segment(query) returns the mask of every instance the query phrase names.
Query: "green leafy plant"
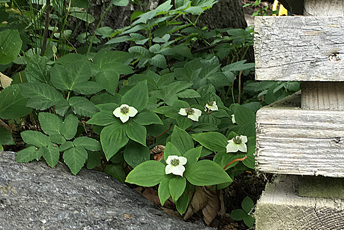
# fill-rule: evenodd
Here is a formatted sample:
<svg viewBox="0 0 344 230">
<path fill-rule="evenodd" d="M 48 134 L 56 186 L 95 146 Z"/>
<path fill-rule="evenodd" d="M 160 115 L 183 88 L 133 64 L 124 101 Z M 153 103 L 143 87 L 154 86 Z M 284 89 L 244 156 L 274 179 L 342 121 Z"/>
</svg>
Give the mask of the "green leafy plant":
<svg viewBox="0 0 344 230">
<path fill-rule="evenodd" d="M 254 209 L 254 203 L 250 197 L 246 196 L 241 203 L 242 209 L 236 209 L 232 211 L 230 216 L 233 220 L 240 221 L 244 221 L 245 225 L 249 227 L 253 227 L 254 225 L 255 220 L 254 217 L 253 218 L 251 214 L 253 207 Z"/>
</svg>

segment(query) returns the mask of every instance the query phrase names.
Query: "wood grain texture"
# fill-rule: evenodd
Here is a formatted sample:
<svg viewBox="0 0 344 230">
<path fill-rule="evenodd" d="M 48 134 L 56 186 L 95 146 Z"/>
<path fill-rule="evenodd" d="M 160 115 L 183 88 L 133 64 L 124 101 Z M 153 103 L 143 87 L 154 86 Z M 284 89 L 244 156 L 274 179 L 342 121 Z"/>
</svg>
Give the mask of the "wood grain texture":
<svg viewBox="0 0 344 230">
<path fill-rule="evenodd" d="M 303 82 L 301 85 L 302 96 L 301 97 L 301 109 L 326 110 L 335 110 L 344 111 L 344 82 Z"/>
<path fill-rule="evenodd" d="M 319 175 L 331 177 L 344 177 L 344 111 L 329 111 L 303 110 L 297 107 L 291 108 L 286 107 L 278 108 L 264 107 L 257 112 L 256 129 L 257 127 L 256 156 L 256 170 L 269 173 L 303 175 Z"/>
<path fill-rule="evenodd" d="M 268 184 L 259 201 L 257 202 L 256 209 L 254 216 L 256 220 L 256 230 L 328 230 L 340 230 L 344 229 L 344 200 L 339 199 L 300 197 L 297 193 L 299 182 L 297 176 L 288 176 L 282 175 L 277 177 L 272 184 Z"/>
<path fill-rule="evenodd" d="M 344 1 L 342 0 L 320 0 L 322 1 L 316 0 L 306 0 L 304 4 L 304 15 L 309 16 L 335 16 L 333 15 L 340 16 L 344 16 Z"/>
<path fill-rule="evenodd" d="M 255 44 L 254 44 L 256 64 L 256 80 L 305 81 L 344 81 L 344 17 L 340 16 L 336 17 L 313 17 L 296 16 L 292 17 L 255 17 Z"/>
</svg>

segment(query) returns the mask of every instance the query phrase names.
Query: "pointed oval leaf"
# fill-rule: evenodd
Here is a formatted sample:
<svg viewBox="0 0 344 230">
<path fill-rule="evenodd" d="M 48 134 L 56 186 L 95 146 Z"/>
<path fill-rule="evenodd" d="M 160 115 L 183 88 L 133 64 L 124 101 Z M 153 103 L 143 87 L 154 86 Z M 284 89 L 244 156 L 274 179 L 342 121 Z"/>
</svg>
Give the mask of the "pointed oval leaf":
<svg viewBox="0 0 344 230">
<path fill-rule="evenodd" d="M 51 143 L 48 147 L 42 147 L 43 151 L 43 157 L 46 161 L 49 166 L 51 167 L 55 167 L 57 164 L 59 160 L 60 156 L 59 148 Z"/>
<path fill-rule="evenodd" d="M 13 139 L 12 134 L 10 131 L 3 127 L 0 127 L 0 144 L 3 145 L 14 145 L 15 143 Z"/>
<path fill-rule="evenodd" d="M 134 168 L 138 165 L 150 159 L 150 153 L 148 147 L 143 146 L 140 144 L 130 141 L 125 147 L 124 151 L 123 156 L 125 160 L 130 166 Z"/>
<path fill-rule="evenodd" d="M 165 163 L 166 161 L 168 157 L 168 156 L 173 155 L 181 156 L 182 155 L 178 149 L 179 148 L 177 148 L 170 142 L 168 142 L 165 147 L 164 153 L 164 157 Z"/>
<path fill-rule="evenodd" d="M 158 188 L 158 194 L 161 206 L 163 206 L 167 200 L 170 196 L 169 187 L 170 178 L 167 177 L 161 181 Z"/>
<path fill-rule="evenodd" d="M 125 128 L 123 124 L 117 123 L 115 123 L 102 129 L 100 136 L 101 145 L 107 159 L 108 160 L 112 157 L 124 146 L 128 143 L 129 139 L 126 134 Z"/>
<path fill-rule="evenodd" d="M 164 179 L 165 179 L 165 166 L 163 163 L 156 161 L 150 160 L 152 161 L 147 161 L 139 165 L 132 170 L 128 175 L 126 179 L 127 184 L 128 183 L 135 184 L 141 186 L 149 187 L 154 186 L 158 184 Z"/>
<path fill-rule="evenodd" d="M 45 113 L 41 112 L 38 117 L 42 129 L 46 134 L 51 135 L 56 134 L 60 134 L 60 131 L 63 123 L 61 118 L 54 114 L 50 113 Z"/>
<path fill-rule="evenodd" d="M 147 82 L 146 80 L 138 83 L 132 88 L 123 95 L 121 102 L 123 104 L 127 104 L 136 108 L 139 112 L 141 111 L 147 106 L 148 102 L 148 89 Z"/>
<path fill-rule="evenodd" d="M 185 131 L 177 126 L 174 126 L 174 128 L 171 137 L 171 143 L 178 148 L 181 153 L 186 153 L 186 152 L 194 147 L 194 145 L 192 137 Z"/>
<path fill-rule="evenodd" d="M 146 142 L 147 132 L 145 127 L 134 122 L 129 122 L 129 123 L 126 127 L 126 133 L 129 138 L 134 141 L 141 144 L 141 145 L 146 146 Z"/>
<path fill-rule="evenodd" d="M 193 164 L 189 167 L 187 169 L 184 173 L 184 177 L 192 184 L 198 186 L 203 186 L 219 184 L 228 182 L 232 182 L 232 180 L 228 175 L 219 165 L 212 161 L 208 160 L 202 160 Z"/>
<path fill-rule="evenodd" d="M 81 169 L 84 165 L 86 161 L 88 155 L 86 150 L 82 147 L 73 147 L 75 148 L 71 148 L 64 152 L 63 157 L 64 161 L 70 169 L 73 174 L 76 175 Z"/>
<path fill-rule="evenodd" d="M 224 151 L 228 142 L 227 138 L 222 134 L 218 132 L 206 132 L 208 133 L 204 133 L 192 134 L 192 138 L 206 148 L 213 151 L 217 152 Z"/>
<path fill-rule="evenodd" d="M 180 197 L 184 192 L 186 187 L 186 180 L 184 177 L 176 176 L 170 180 L 169 185 L 169 190 L 172 197 L 173 202 L 175 203 Z"/>
</svg>

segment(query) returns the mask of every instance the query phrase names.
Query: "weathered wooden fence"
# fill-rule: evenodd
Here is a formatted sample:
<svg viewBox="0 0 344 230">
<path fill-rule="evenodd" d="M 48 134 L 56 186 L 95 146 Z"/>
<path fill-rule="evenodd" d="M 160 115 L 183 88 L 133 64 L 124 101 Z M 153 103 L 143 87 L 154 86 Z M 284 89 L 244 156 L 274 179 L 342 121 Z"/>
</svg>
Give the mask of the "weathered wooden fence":
<svg viewBox="0 0 344 230">
<path fill-rule="evenodd" d="M 295 95 L 261 109 L 257 114 L 257 136 L 256 167 L 258 171 L 283 175 L 277 177 L 274 183 L 269 185 L 257 204 L 255 216 L 257 230 L 298 229 L 302 230 L 311 229 L 319 230 L 324 229 L 344 229 L 344 175 L 344 0 L 304 0 L 304 16 L 280 17 L 255 17 L 255 40 L 256 80 L 289 81 L 302 81 L 301 95 Z"/>
</svg>

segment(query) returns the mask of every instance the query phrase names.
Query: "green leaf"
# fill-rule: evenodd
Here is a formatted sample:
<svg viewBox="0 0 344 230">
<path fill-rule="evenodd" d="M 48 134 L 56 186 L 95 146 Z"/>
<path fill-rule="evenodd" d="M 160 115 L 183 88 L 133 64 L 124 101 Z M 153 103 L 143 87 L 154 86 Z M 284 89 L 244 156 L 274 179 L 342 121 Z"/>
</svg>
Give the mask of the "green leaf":
<svg viewBox="0 0 344 230">
<path fill-rule="evenodd" d="M 189 128 L 192 124 L 192 120 L 188 118 L 185 116 L 178 115 L 178 117 L 176 119 L 177 123 L 180 128 L 185 130 L 185 129 Z"/>
<path fill-rule="evenodd" d="M 93 102 L 89 101 L 87 98 L 83 97 L 72 97 L 69 99 L 69 103 L 72 107 L 73 112 L 78 115 L 89 117 L 92 117 L 96 112 L 97 114 L 98 110 L 95 106 Z"/>
<path fill-rule="evenodd" d="M 188 133 L 177 126 L 174 126 L 174 128 L 171 137 L 171 142 L 174 146 L 178 148 L 178 150 L 182 153 L 186 153 L 186 152 L 194 147 L 194 145 L 193 141 L 191 137 Z"/>
<path fill-rule="evenodd" d="M 170 178 L 169 187 L 169 191 L 172 197 L 173 202 L 175 203 L 180 197 L 184 192 L 185 191 L 186 183 L 186 179 L 183 177 L 177 176 L 171 179 Z"/>
<path fill-rule="evenodd" d="M 176 207 L 179 213 L 182 215 L 185 213 L 189 205 L 189 196 L 185 193 L 183 193 L 181 197 L 177 200 L 176 205 Z"/>
<path fill-rule="evenodd" d="M 252 209 L 254 207 L 254 203 L 252 199 L 250 197 L 246 196 L 243 200 L 241 204 L 243 210 L 247 213 L 249 213 Z"/>
<path fill-rule="evenodd" d="M 30 98 L 27 104 L 28 107 L 30 107 L 41 110 L 44 110 L 52 106 L 57 105 L 59 101 L 64 100 L 64 99 L 61 93 L 51 86 L 48 85 L 44 83 L 21 83 L 23 84 L 19 84 L 20 89 L 23 96 L 27 98 Z"/>
<path fill-rule="evenodd" d="M 149 187 L 154 186 L 160 183 L 165 177 L 165 166 L 163 163 L 156 161 L 150 160 L 152 161 L 147 161 L 139 165 L 132 170 L 128 175 L 126 179 L 127 184 L 128 183 L 135 184 L 140 186 Z"/>
<path fill-rule="evenodd" d="M 85 12 L 79 11 L 81 12 L 71 12 L 70 15 L 79 19 L 89 24 L 94 22 L 94 20 L 95 20 L 93 16 Z"/>
<path fill-rule="evenodd" d="M 142 125 L 160 124 L 162 125 L 163 124 L 160 118 L 154 113 L 147 110 L 142 110 L 144 111 L 139 112 L 133 119 L 135 123 Z"/>
<path fill-rule="evenodd" d="M 98 151 L 95 152 L 91 151 L 93 152 L 88 151 L 87 165 L 87 169 L 93 169 L 100 165 L 101 163 L 103 153 L 102 155 L 102 153 Z"/>
<path fill-rule="evenodd" d="M 187 158 L 187 162 L 186 167 L 190 167 L 192 164 L 196 163 L 201 155 L 202 151 L 202 147 L 200 146 L 196 148 L 193 148 L 187 151 L 183 156 Z"/>
<path fill-rule="evenodd" d="M 70 169 L 73 174 L 76 175 L 81 169 L 84 165 L 88 156 L 88 154 L 86 150 L 82 147 L 75 147 L 69 149 L 64 152 L 63 157 L 64 161 Z"/>
<path fill-rule="evenodd" d="M 185 90 L 180 92 L 176 94 L 179 98 L 196 98 L 201 97 L 199 93 L 196 91 L 192 89 L 187 89 Z"/>
<path fill-rule="evenodd" d="M 74 140 L 73 142 L 74 146 L 84 148 L 91 151 L 97 151 L 101 150 L 101 146 L 99 142 L 95 139 L 84 136 L 83 137 L 79 137 Z"/>
<path fill-rule="evenodd" d="M 41 112 L 38 117 L 42 129 L 46 134 L 51 135 L 56 134 L 60 134 L 60 131 L 63 123 L 61 118 L 54 114 L 50 113 L 45 113 Z"/>
<path fill-rule="evenodd" d="M 87 121 L 87 124 L 91 124 L 95 125 L 106 126 L 116 123 L 120 123 L 119 119 L 114 116 L 112 112 L 106 111 L 102 111 L 93 115 L 91 119 Z"/>
<path fill-rule="evenodd" d="M 104 172 L 116 179 L 122 183 L 126 182 L 125 181 L 125 176 L 126 176 L 124 171 L 123 168 L 122 164 L 110 164 L 105 167 Z"/>
<path fill-rule="evenodd" d="M 3 127 L 0 127 L 0 144 L 3 145 L 15 145 L 15 143 L 13 139 L 12 134 L 10 131 Z"/>
<path fill-rule="evenodd" d="M 241 209 L 236 209 L 232 211 L 230 215 L 230 218 L 234 219 L 232 220 L 240 221 L 244 219 L 245 216 L 246 218 L 247 214 L 246 212 L 245 214 L 245 211 Z"/>
<path fill-rule="evenodd" d="M 60 134 L 51 134 L 53 135 L 49 135 L 49 138 L 52 143 L 61 144 L 65 143 L 66 141 L 66 139 Z"/>
<path fill-rule="evenodd" d="M 253 217 L 249 215 L 248 215 L 244 217 L 243 220 L 246 225 L 250 228 L 254 226 L 255 221 L 254 217 Z"/>
<path fill-rule="evenodd" d="M 72 114 L 69 114 L 65 119 L 61 128 L 61 134 L 68 140 L 72 139 L 76 134 L 79 120 L 78 119 L 77 117 Z"/>
<path fill-rule="evenodd" d="M 116 123 L 102 129 L 100 136 L 100 140 L 102 147 L 103 150 L 108 161 L 111 157 L 112 157 L 124 146 L 128 143 L 129 139 L 126 134 L 125 128 L 123 124 L 117 123 Z"/>
<path fill-rule="evenodd" d="M 236 122 L 239 126 L 251 123 L 255 123 L 256 119 L 256 115 L 255 114 L 252 110 L 241 105 L 235 104 L 234 107 L 234 113 Z"/>
<path fill-rule="evenodd" d="M 22 47 L 22 41 L 19 34 L 18 30 L 12 30 L 6 29 L 8 30 L 1 31 L 0 34 L 0 65 L 5 65 L 11 63 L 18 55 Z"/>
<path fill-rule="evenodd" d="M 51 143 L 48 137 L 45 135 L 39 132 L 31 130 L 27 130 L 20 133 L 23 140 L 25 142 L 28 144 L 33 145 L 37 147 L 47 146 Z"/>
<path fill-rule="evenodd" d="M 141 144 L 141 145 L 146 146 L 146 142 L 147 132 L 145 127 L 134 122 L 129 122 L 127 126 L 126 127 L 126 133 L 129 138 L 134 141 Z"/>
<path fill-rule="evenodd" d="M 64 152 L 64 151 L 69 149 L 73 147 L 74 147 L 74 146 L 73 142 L 69 141 L 66 141 L 66 142 L 60 145 L 59 150 L 60 152 Z"/>
<path fill-rule="evenodd" d="M 163 179 L 160 183 L 158 189 L 158 194 L 161 206 L 163 206 L 167 200 L 170 196 L 169 187 L 170 178 L 166 177 L 168 178 Z"/>
<path fill-rule="evenodd" d="M 138 111 L 139 112 L 141 111 L 147 106 L 149 97 L 148 96 L 148 89 L 147 82 L 146 80 L 138 83 L 132 88 L 123 95 L 121 102 L 123 104 L 127 104 L 136 108 Z"/>
<path fill-rule="evenodd" d="M 164 157 L 165 163 L 166 161 L 168 157 L 168 156 L 173 155 L 181 156 L 181 154 L 179 150 L 170 142 L 169 141 L 166 145 L 164 152 Z"/>
<path fill-rule="evenodd" d="M 54 86 L 59 89 L 64 90 L 74 90 L 74 86 L 75 87 L 88 81 L 92 75 L 90 67 L 90 64 L 88 60 L 81 59 L 77 59 L 70 63 L 65 63 L 65 60 L 60 60 L 58 61 L 63 62 L 63 66 L 58 64 L 53 67 L 50 72 L 51 76 L 51 80 Z M 61 58 L 62 59 L 68 59 L 76 56 L 72 55 L 72 56 L 67 55 Z"/>
<path fill-rule="evenodd" d="M 23 117 L 30 113 L 33 109 L 26 107 L 26 105 L 28 100 L 21 95 L 21 93 L 20 89 L 18 85 L 10 85 L 1 91 L 0 96 L 0 118 L 7 119 L 11 119 Z"/>
<path fill-rule="evenodd" d="M 43 151 L 43 158 L 45 159 L 47 163 L 50 167 L 54 167 L 56 166 L 58 162 L 60 157 L 59 148 L 51 143 L 50 143 L 48 147 L 42 147 Z"/>
<path fill-rule="evenodd" d="M 120 6 L 127 6 L 129 4 L 129 0 L 111 0 L 111 2 L 113 5 Z"/>
<path fill-rule="evenodd" d="M 89 81 L 81 84 L 77 84 L 73 87 L 73 91 L 78 92 L 76 93 L 88 95 L 89 94 L 95 94 L 104 89 L 104 87 L 98 83 L 97 82 Z"/>
<path fill-rule="evenodd" d="M 124 159 L 130 166 L 134 168 L 138 165 L 150 159 L 150 153 L 148 148 L 139 144 L 131 141 L 125 146 L 123 155 Z"/>
<path fill-rule="evenodd" d="M 162 68 L 166 68 L 166 61 L 165 57 L 161 54 L 157 54 L 149 60 L 150 64 L 157 67 Z"/>
<path fill-rule="evenodd" d="M 27 163 L 33 160 L 37 160 L 38 161 L 41 157 L 42 155 L 40 151 L 36 150 L 36 148 L 35 146 L 31 146 L 29 147 L 24 149 L 20 151 L 16 154 L 16 162 L 21 163 Z"/>
<path fill-rule="evenodd" d="M 203 186 L 219 184 L 228 182 L 232 182 L 232 180 L 228 175 L 219 165 L 212 161 L 206 160 L 202 160 L 193 164 L 189 167 L 187 169 L 184 173 L 184 177 L 192 184 L 198 186 Z"/>
<path fill-rule="evenodd" d="M 228 141 L 227 139 L 224 135 L 218 132 L 206 132 L 208 133 L 204 133 L 192 134 L 192 138 L 206 148 L 213 151 L 218 152 L 225 150 L 227 143 L 228 145 Z"/>
<path fill-rule="evenodd" d="M 35 54 L 31 55 L 27 55 L 25 56 L 27 61 L 25 71 L 24 71 L 27 82 L 32 83 L 40 82 L 49 84 L 50 82 L 49 68 L 50 68 L 48 64 L 49 60 L 47 57 L 41 56 L 38 54 Z"/>
<path fill-rule="evenodd" d="M 117 88 L 118 87 L 119 75 L 110 70 L 111 71 L 104 71 L 100 72 L 96 75 L 96 79 L 97 83 L 98 83 L 104 87 L 106 91 L 115 96 Z"/>
<path fill-rule="evenodd" d="M 169 117 L 173 119 L 175 119 L 180 116 L 177 109 L 171 106 L 162 106 L 158 108 L 153 111 L 160 114 L 164 114 L 167 117 Z"/>
</svg>

